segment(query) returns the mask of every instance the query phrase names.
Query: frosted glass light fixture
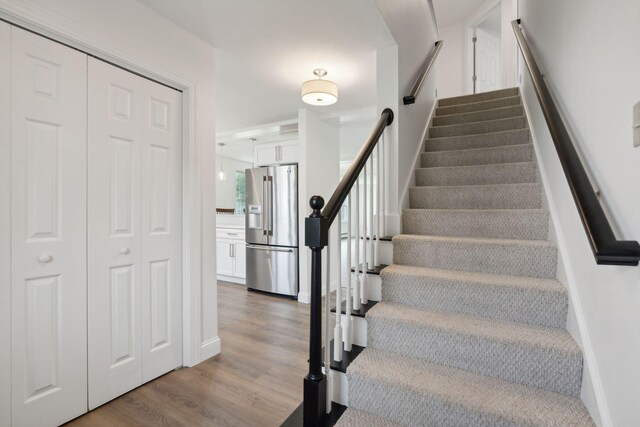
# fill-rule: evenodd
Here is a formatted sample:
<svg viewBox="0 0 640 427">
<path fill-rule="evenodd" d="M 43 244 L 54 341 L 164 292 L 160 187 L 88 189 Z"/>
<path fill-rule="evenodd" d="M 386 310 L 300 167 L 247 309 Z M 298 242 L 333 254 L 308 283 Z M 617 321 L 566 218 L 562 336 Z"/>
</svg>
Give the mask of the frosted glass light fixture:
<svg viewBox="0 0 640 427">
<path fill-rule="evenodd" d="M 327 75 L 327 71 L 323 69 L 316 69 L 313 73 L 319 78 L 307 81 L 302 84 L 302 101 L 308 104 L 318 106 L 326 106 L 334 104 L 338 98 L 338 90 L 337 85 L 333 82 L 328 80 L 324 80 L 321 78 Z"/>
<path fill-rule="evenodd" d="M 218 177 L 220 181 L 226 181 L 227 177 L 227 173 L 224 171 L 222 162 L 222 158 L 221 157 L 220 164 L 220 170 L 218 174 Z M 220 143 L 218 144 L 220 147 L 220 154 L 222 154 L 222 151 L 225 145 L 224 143 Z"/>
</svg>

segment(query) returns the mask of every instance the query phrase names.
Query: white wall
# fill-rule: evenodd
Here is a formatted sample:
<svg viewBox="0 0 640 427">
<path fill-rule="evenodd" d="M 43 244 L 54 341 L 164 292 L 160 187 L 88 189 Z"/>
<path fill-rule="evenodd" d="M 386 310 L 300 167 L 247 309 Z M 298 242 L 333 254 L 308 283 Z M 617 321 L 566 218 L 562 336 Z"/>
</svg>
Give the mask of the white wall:
<svg viewBox="0 0 640 427">
<path fill-rule="evenodd" d="M 640 240 L 640 190 L 640 148 L 632 148 L 632 105 L 640 100 L 640 57 L 638 53 L 640 2 L 619 0 L 608 2 L 593 0 L 520 0 L 520 13 L 525 34 L 555 98 L 597 187 L 602 192 L 602 202 L 608 210 L 619 238 Z M 584 380 L 593 383 L 603 425 L 620 426 L 640 425 L 640 276 L 640 268 L 596 265 L 535 95 L 527 72 L 522 70 L 525 104 L 530 112 L 542 173 L 550 184 L 546 188 L 560 248 L 567 272 L 567 283 L 580 330 L 580 336 L 591 375 Z M 596 412 L 595 402 L 586 400 L 590 411 Z"/>
<path fill-rule="evenodd" d="M 192 365 L 219 352 L 215 258 L 215 161 L 214 49 L 196 37 L 136 1 L 121 0 L 0 0 L 0 17 L 45 34 L 117 64 L 164 82 L 170 82 L 184 90 L 185 132 L 184 136 L 185 150 L 184 163 L 193 165 L 184 183 L 185 215 L 188 225 L 185 229 L 186 248 L 185 285 L 186 290 L 185 311 L 189 316 L 184 318 L 185 336 L 191 337 L 192 345 L 184 348 L 185 365 Z"/>
<path fill-rule="evenodd" d="M 463 69 L 463 58 L 464 46 L 463 41 L 464 27 L 462 23 L 457 23 L 440 28 L 440 37 L 444 42 L 436 63 L 438 98 L 445 98 L 457 96 L 464 94 Z"/>
<path fill-rule="evenodd" d="M 227 158 L 219 155 L 215 158 L 216 186 L 216 208 L 235 208 L 236 204 L 235 195 L 236 197 L 236 186 L 235 175 L 236 171 L 240 171 L 244 173 L 245 169 L 253 167 L 251 163 L 245 162 L 240 160 Z M 227 174 L 227 179 L 221 182 L 217 175 L 220 170 L 221 161 L 224 170 Z"/>
<path fill-rule="evenodd" d="M 300 238 L 299 247 L 300 289 L 298 298 L 300 302 L 308 303 L 310 295 L 310 277 L 311 255 L 309 248 L 305 246 L 305 219 L 312 212 L 308 202 L 313 195 L 321 195 L 325 200 L 325 205 L 329 200 L 340 180 L 339 170 L 340 166 L 340 134 L 338 126 L 333 126 L 322 120 L 318 114 L 308 109 L 300 109 L 298 118 L 299 128 L 299 168 L 298 172 L 299 182 L 299 234 Z M 338 277 L 338 258 L 332 255 L 332 284 Z M 336 238 L 337 234 L 333 233 L 333 245 L 334 249 L 337 243 Z M 325 268 L 326 264 L 323 263 L 323 273 Z M 333 251 L 333 255 L 337 255 L 337 251 Z M 332 231 L 337 231 L 334 226 Z M 325 279 L 326 274 L 322 273 Z"/>
<path fill-rule="evenodd" d="M 386 108 L 391 108 L 395 114 L 395 121 L 387 131 L 389 171 L 387 185 L 387 199 L 388 203 L 387 220 L 389 234 L 396 234 L 400 232 L 400 212 L 407 189 L 414 181 L 414 164 L 422 145 L 427 126 L 427 118 L 435 103 L 435 89 L 436 73 L 432 71 L 425 81 L 415 104 L 406 106 L 402 105 L 402 98 L 408 94 L 414 83 L 428 54 L 434 47 L 436 38 L 427 1 L 397 0 L 376 0 L 379 9 L 397 44 L 378 51 L 377 60 L 377 79 L 378 109 L 379 114 Z"/>
</svg>

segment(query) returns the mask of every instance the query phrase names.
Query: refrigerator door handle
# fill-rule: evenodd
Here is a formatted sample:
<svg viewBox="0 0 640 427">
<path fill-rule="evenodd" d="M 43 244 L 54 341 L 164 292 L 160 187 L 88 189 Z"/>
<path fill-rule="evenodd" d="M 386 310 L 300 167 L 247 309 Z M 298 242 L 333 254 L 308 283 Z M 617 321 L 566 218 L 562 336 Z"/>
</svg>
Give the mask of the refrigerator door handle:
<svg viewBox="0 0 640 427">
<path fill-rule="evenodd" d="M 274 214 L 273 209 L 274 211 L 273 194 L 274 194 L 273 189 L 274 187 L 273 176 L 268 176 L 267 178 L 268 182 L 269 198 L 269 225 L 268 234 L 269 236 L 273 236 L 273 220 Z"/>
<path fill-rule="evenodd" d="M 288 248 L 281 248 L 267 247 L 259 246 L 247 245 L 246 248 L 248 249 L 252 249 L 265 251 L 278 252 L 283 252 L 290 253 L 294 252 L 294 249 Z"/>
<path fill-rule="evenodd" d="M 266 188 L 267 182 L 267 176 L 263 176 L 262 189 L 262 198 L 263 202 L 262 217 L 262 227 L 263 235 L 268 235 L 267 220 L 267 212 L 269 211 L 268 206 L 268 201 Z"/>
</svg>

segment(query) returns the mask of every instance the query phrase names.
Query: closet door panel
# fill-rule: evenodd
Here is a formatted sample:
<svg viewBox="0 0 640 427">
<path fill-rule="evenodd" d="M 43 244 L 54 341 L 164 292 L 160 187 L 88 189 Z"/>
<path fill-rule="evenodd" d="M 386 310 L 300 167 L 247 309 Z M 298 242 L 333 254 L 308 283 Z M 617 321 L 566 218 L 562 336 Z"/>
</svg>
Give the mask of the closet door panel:
<svg viewBox="0 0 640 427">
<path fill-rule="evenodd" d="M 86 293 L 86 95 L 87 56 L 79 52 L 12 26 L 11 184 L 12 334 L 12 424 L 17 425 L 46 425 L 59 424 L 85 412 L 87 408 Z"/>
<path fill-rule="evenodd" d="M 89 58 L 89 73 L 88 100 L 89 122 L 88 164 L 89 272 L 89 405 L 92 409 L 142 384 L 142 326 L 141 259 L 141 158 L 143 147 L 141 132 L 143 109 L 140 78 L 132 74 L 93 58 Z"/>
<path fill-rule="evenodd" d="M 142 273 L 143 305 L 143 381 L 148 381 L 182 365 L 182 321 L 181 226 L 181 174 L 182 98 L 181 93 L 150 81 L 144 80 L 143 85 L 144 101 L 142 135 L 144 154 L 142 158 L 142 246 L 143 266 Z"/>
</svg>

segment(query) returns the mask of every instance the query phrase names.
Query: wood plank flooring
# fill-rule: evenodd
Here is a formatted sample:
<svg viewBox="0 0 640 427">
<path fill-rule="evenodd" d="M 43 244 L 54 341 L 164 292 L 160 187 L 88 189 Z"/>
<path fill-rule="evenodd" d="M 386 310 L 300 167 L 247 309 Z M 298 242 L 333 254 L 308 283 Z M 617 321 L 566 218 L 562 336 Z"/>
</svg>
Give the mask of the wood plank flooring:
<svg viewBox="0 0 640 427">
<path fill-rule="evenodd" d="M 218 281 L 219 330 L 222 343 L 222 353 L 192 368 L 181 369 L 169 373 L 126 394 L 67 424 L 72 427 L 165 426 L 279 426 L 302 401 L 303 379 L 307 371 L 308 341 L 308 305 L 285 299 L 248 291 L 242 286 Z"/>
</svg>

